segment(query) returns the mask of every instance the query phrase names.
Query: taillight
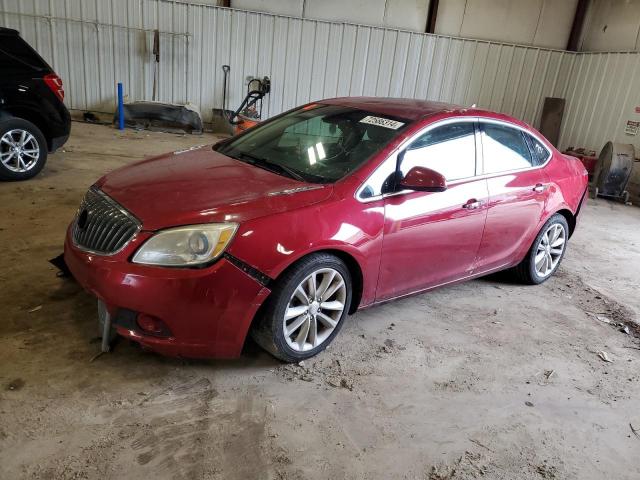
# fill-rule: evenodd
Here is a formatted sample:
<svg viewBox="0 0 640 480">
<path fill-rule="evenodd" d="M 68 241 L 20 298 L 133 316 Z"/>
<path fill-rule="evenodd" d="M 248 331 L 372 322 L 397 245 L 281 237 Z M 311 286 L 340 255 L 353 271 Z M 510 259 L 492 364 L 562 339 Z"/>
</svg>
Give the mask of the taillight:
<svg viewBox="0 0 640 480">
<path fill-rule="evenodd" d="M 51 74 L 47 74 L 44 78 L 45 83 L 61 101 L 64 101 L 64 94 L 63 81 L 57 74 L 53 73 Z"/>
</svg>

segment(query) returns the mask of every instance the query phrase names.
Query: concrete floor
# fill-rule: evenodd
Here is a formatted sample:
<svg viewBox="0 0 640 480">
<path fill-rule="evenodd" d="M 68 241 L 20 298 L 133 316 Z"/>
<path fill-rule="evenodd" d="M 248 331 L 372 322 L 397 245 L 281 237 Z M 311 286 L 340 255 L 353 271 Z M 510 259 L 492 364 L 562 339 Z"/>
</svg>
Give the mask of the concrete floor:
<svg viewBox="0 0 640 480">
<path fill-rule="evenodd" d="M 61 252 L 64 232 L 88 186 L 103 173 L 148 155 L 213 141 L 211 136 L 199 137 L 128 131 L 124 135 L 110 128 L 75 123 L 66 149 L 52 156 L 42 175 L 29 182 L 0 184 L 0 306 L 0 478 L 105 479 L 187 478 L 238 479 L 464 479 L 481 477 L 495 479 L 636 479 L 640 477 L 640 438 L 632 433 L 630 424 L 640 431 L 640 345 L 636 339 L 597 319 L 598 315 L 614 322 L 631 321 L 640 313 L 640 209 L 599 200 L 588 204 L 560 271 L 549 282 L 537 287 L 520 286 L 501 275 L 453 286 L 363 311 L 350 318 L 331 348 L 302 367 L 282 365 L 249 343 L 242 358 L 235 361 L 191 361 L 165 358 L 145 352 L 122 340 L 111 354 L 89 361 L 97 353 L 95 301 L 71 281 L 59 279 L 47 261 Z M 606 364 L 596 353 L 604 349 L 614 362 Z"/>
</svg>

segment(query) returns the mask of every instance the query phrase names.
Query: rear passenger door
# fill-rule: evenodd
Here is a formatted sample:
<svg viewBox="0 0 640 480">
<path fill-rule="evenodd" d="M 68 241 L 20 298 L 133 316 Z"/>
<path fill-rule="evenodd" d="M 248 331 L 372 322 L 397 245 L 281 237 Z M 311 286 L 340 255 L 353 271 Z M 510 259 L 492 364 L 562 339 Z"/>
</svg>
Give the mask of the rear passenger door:
<svg viewBox="0 0 640 480">
<path fill-rule="evenodd" d="M 485 229 L 478 254 L 477 265 L 477 272 L 493 270 L 508 266 L 519 259 L 519 255 L 526 243 L 530 243 L 544 211 L 549 192 L 549 180 L 543 168 L 551 154 L 538 140 L 517 126 L 502 121 L 480 120 L 480 132 L 482 155 L 482 171 L 488 182 L 489 201 Z"/>
</svg>

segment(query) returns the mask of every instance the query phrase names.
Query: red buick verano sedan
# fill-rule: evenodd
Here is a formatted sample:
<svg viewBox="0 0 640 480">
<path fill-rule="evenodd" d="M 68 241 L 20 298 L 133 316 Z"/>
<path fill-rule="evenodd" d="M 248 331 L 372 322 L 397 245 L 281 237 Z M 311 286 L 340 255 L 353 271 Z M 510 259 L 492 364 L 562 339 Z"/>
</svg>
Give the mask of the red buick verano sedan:
<svg viewBox="0 0 640 480">
<path fill-rule="evenodd" d="M 99 299 L 99 309 L 115 332 L 159 353 L 192 357 L 238 357 L 249 331 L 261 346 L 283 361 L 298 361 L 319 353 L 336 337 L 348 313 L 388 300 L 512 267 L 524 283 L 541 284 L 558 268 L 586 197 L 587 173 L 579 161 L 560 153 L 532 127 L 510 117 L 486 111 L 408 99 L 338 98 L 305 105 L 273 118 L 237 136 L 215 144 L 151 158 L 106 175 L 88 190 L 65 238 L 65 261 L 78 282 Z"/>
</svg>

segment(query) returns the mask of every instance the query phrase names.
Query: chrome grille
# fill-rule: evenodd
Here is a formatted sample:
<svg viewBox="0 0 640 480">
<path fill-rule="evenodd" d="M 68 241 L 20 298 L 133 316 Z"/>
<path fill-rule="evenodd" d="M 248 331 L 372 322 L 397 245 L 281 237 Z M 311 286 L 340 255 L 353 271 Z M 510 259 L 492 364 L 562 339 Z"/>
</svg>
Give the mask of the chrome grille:
<svg viewBox="0 0 640 480">
<path fill-rule="evenodd" d="M 78 211 L 73 227 L 73 241 L 79 248 L 99 254 L 108 255 L 118 252 L 130 241 L 140 228 L 141 224 L 134 216 L 105 194 L 96 188 L 93 187 L 87 191 Z"/>
</svg>

